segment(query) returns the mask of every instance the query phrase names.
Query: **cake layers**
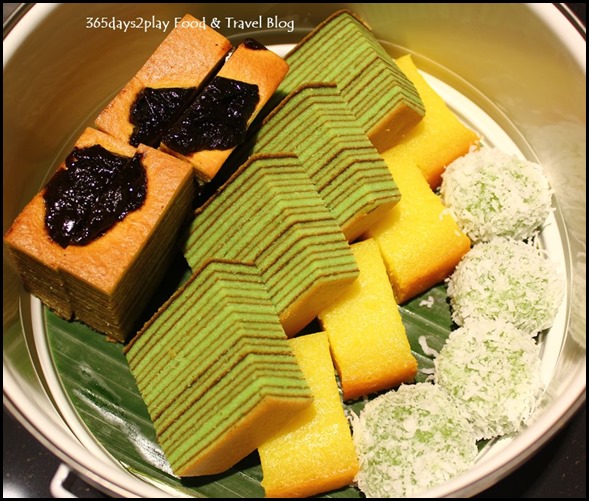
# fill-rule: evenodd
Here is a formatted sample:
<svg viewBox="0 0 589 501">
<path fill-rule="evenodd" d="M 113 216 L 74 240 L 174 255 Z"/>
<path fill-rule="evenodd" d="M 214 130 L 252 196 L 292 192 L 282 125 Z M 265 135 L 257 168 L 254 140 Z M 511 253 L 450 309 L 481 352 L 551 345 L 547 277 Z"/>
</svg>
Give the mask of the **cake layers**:
<svg viewBox="0 0 589 501">
<path fill-rule="evenodd" d="M 81 149 L 99 145 L 107 151 L 130 158 L 136 153 L 140 155 L 147 182 L 147 193 L 144 205 L 130 213 L 99 237 L 85 245 L 69 245 L 64 248 L 51 238 L 45 224 L 46 210 L 42 191 L 26 206 L 5 235 L 5 242 L 19 270 L 26 289 L 61 316 L 67 319 L 75 318 L 121 342 L 136 328 L 139 318 L 167 269 L 176 250 L 175 243 L 179 232 L 189 213 L 194 193 L 192 170 L 189 164 L 152 148 L 142 145 L 137 149 L 93 129 L 86 129 L 74 146 Z"/>
<path fill-rule="evenodd" d="M 97 128 L 121 140 L 136 146 L 141 143 L 157 146 L 162 133 L 179 115 L 214 71 L 218 69 L 224 58 L 232 47 L 228 39 L 187 13 L 178 23 L 134 76 L 96 118 Z"/>
<path fill-rule="evenodd" d="M 288 151 L 296 154 L 348 240 L 354 240 L 371 226 L 383 212 L 393 207 L 400 197 L 397 187 L 384 161 L 367 137 L 334 84 L 311 84 L 300 87 L 287 96 L 265 120 L 253 144 L 253 151 L 266 153 Z"/>
<path fill-rule="evenodd" d="M 288 70 L 288 64 L 279 56 L 254 40 L 247 39 L 239 45 L 213 79 L 171 127 L 163 137 L 161 148 L 190 162 L 193 166 L 198 177 L 205 182 L 210 181 L 216 174 L 235 147 L 243 141 L 248 127 L 273 94 Z M 247 94 L 246 87 L 251 89 L 255 96 L 255 102 L 251 102 L 251 113 L 234 113 Z M 217 84 L 221 78 L 233 83 L 231 95 L 222 95 Z M 218 109 L 211 110 L 208 103 L 212 104 Z M 191 151 L 179 151 L 183 147 Z"/>
<path fill-rule="evenodd" d="M 191 303 L 176 304 L 174 308 L 168 308 L 152 321 L 151 331 L 158 333 L 143 341 L 137 355 L 133 373 L 143 382 L 138 386 L 144 395 L 145 401 L 151 406 L 153 415 L 167 410 L 161 407 L 162 401 L 172 401 L 191 383 L 181 379 L 179 371 L 184 370 L 183 366 L 169 367 L 169 354 L 156 348 L 161 345 L 165 345 L 175 338 L 175 329 L 190 329 L 197 323 L 203 324 L 198 336 L 189 336 L 175 343 L 174 354 L 178 358 L 190 357 L 195 364 L 193 377 L 200 377 L 209 366 L 211 360 L 215 363 L 221 363 L 229 370 L 228 360 L 235 355 L 243 356 L 232 346 L 235 342 L 231 328 L 236 314 L 240 315 L 240 323 L 255 325 L 258 329 L 253 340 L 243 337 L 255 348 L 258 343 L 261 349 L 273 346 L 276 339 L 280 340 L 278 347 L 284 350 L 282 329 L 276 329 L 277 319 L 274 309 L 260 310 L 259 305 L 267 305 L 267 293 L 260 294 L 259 275 L 240 275 L 240 282 L 232 285 L 232 289 L 228 290 L 224 282 L 235 281 L 235 277 L 223 267 L 200 278 L 198 294 L 199 301 L 206 305 L 215 305 L 217 296 L 224 296 L 228 306 L 219 311 L 211 307 L 195 309 Z M 147 376 L 164 370 L 168 371 L 170 381 L 161 380 L 157 385 Z M 267 325 L 267 330 L 259 331 L 260 325 Z"/>
<path fill-rule="evenodd" d="M 231 261 L 208 261 L 167 301 L 131 342 L 125 351 L 130 367 L 153 420 L 159 441 L 175 473 L 181 476 L 202 475 L 222 472 L 253 451 L 256 447 L 300 410 L 311 404 L 312 394 L 292 352 L 270 297 L 255 266 Z"/>
<path fill-rule="evenodd" d="M 425 113 L 421 99 L 415 88 L 383 48 L 368 27 L 349 11 L 338 11 L 328 18 L 298 44 L 285 58 L 291 70 L 277 90 L 284 97 L 302 84 L 313 82 L 333 82 L 337 84 L 365 132 L 379 151 L 384 151 L 397 142 L 405 132 L 419 122 Z"/>
<path fill-rule="evenodd" d="M 344 287 L 356 278 L 358 271 L 351 251 L 341 231 L 296 156 L 283 154 L 253 155 L 197 212 L 191 226 L 185 247 L 185 257 L 193 270 L 199 268 L 210 257 L 237 260 L 243 262 L 255 262 L 261 273 L 287 334 L 292 336 L 312 320 L 321 309 L 340 295 Z"/>
</svg>

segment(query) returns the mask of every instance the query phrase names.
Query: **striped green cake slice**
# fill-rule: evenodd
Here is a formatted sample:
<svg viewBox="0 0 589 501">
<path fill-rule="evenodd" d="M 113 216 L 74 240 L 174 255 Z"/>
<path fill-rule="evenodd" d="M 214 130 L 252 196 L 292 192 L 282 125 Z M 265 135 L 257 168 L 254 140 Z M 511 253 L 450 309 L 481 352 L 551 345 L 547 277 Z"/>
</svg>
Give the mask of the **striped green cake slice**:
<svg viewBox="0 0 589 501">
<path fill-rule="evenodd" d="M 208 414 L 213 414 L 218 411 L 221 406 L 229 405 L 235 399 L 244 394 L 249 398 L 254 398 L 252 385 L 254 381 L 253 374 L 264 377 L 268 385 L 275 387 L 273 391 L 277 394 L 289 394 L 293 391 L 307 391 L 304 379 L 300 380 L 299 369 L 296 359 L 292 361 L 292 354 L 275 354 L 261 351 L 257 353 L 252 352 L 237 359 L 229 371 L 219 374 L 211 373 L 209 379 L 204 380 L 202 389 L 200 380 L 187 393 L 188 399 L 184 400 L 171 402 L 174 410 L 164 412 L 154 420 L 158 430 L 158 438 L 170 445 L 175 445 L 179 439 L 179 430 L 194 423 L 201 423 Z"/>
<path fill-rule="evenodd" d="M 142 391 L 146 404 L 150 406 L 152 418 L 156 419 L 163 415 L 166 411 L 168 415 L 174 410 L 174 404 L 183 392 L 188 391 L 196 398 L 195 388 L 190 389 L 198 382 L 199 391 L 206 391 L 209 374 L 218 369 L 217 377 L 230 370 L 235 357 L 242 357 L 251 352 L 289 355 L 289 351 L 285 349 L 282 340 L 258 337 L 256 333 L 258 327 L 254 321 L 234 328 L 228 321 L 221 325 L 216 327 L 214 332 L 209 333 L 210 346 L 198 353 L 200 356 L 193 355 L 188 358 L 189 353 L 177 354 L 174 359 L 186 360 L 186 365 L 180 362 L 165 369 L 166 379 L 156 378 L 151 385 Z M 221 338 L 224 329 L 230 330 L 231 334 Z"/>
<path fill-rule="evenodd" d="M 229 263 L 208 262 L 203 265 L 201 270 L 193 275 L 159 310 L 150 320 L 127 348 L 130 366 L 136 376 L 144 380 L 147 374 L 159 371 L 161 367 L 170 363 L 170 356 L 181 352 L 188 343 L 195 343 L 193 338 L 201 332 L 195 328 L 198 322 L 200 329 L 209 325 L 214 321 L 222 321 L 237 308 L 243 310 L 241 303 L 251 306 L 258 322 L 262 325 L 265 320 L 272 336 L 285 336 L 277 320 L 274 306 L 268 301 L 266 288 L 260 281 L 259 271 L 252 266 L 246 266 L 239 263 L 231 268 Z M 211 306 L 217 303 L 218 298 L 222 298 L 224 302 L 232 307 L 217 311 L 203 301 L 209 301 Z M 174 343 L 173 351 L 167 352 L 156 348 Z M 197 300 L 202 302 L 201 308 L 195 310 L 191 303 Z M 194 335 L 178 338 L 177 331 L 188 332 Z M 143 335 L 144 331 L 149 331 L 149 335 Z M 227 287 L 228 281 L 232 287 Z"/>
<path fill-rule="evenodd" d="M 274 111 L 267 117 L 259 131 L 252 146 L 255 153 L 266 153 L 282 151 L 292 151 L 296 153 L 323 199 L 350 242 L 363 233 L 386 211 L 390 210 L 400 200 L 400 193 L 384 161 L 364 133 L 334 84 L 309 84 L 298 88 L 286 97 Z"/>
<path fill-rule="evenodd" d="M 256 262 L 263 276 L 276 308 L 281 315 L 293 304 L 312 293 L 312 289 L 332 280 L 351 282 L 357 277 L 355 262 L 350 260 L 347 247 L 341 245 L 341 233 L 332 227 L 331 231 L 324 221 L 309 221 L 294 225 L 275 238 Z"/>
<path fill-rule="evenodd" d="M 299 368 L 260 273 L 254 265 L 232 261 L 209 260 L 205 263 L 158 311 L 125 349 L 127 360 L 152 417 L 159 441 L 175 473 L 181 476 L 210 474 L 223 471 L 253 451 L 262 440 L 281 426 L 299 410 L 311 404 L 312 396 L 305 378 Z M 230 415 L 223 414 L 228 407 L 234 409 Z M 207 422 L 205 432 L 200 422 Z"/>
<path fill-rule="evenodd" d="M 302 222 L 309 223 L 320 221 L 330 228 L 334 228 L 334 221 L 330 213 L 323 207 L 320 212 L 316 211 L 318 194 L 311 191 L 312 197 L 308 197 L 309 193 L 298 189 L 294 181 L 291 186 L 280 192 L 280 196 L 274 198 L 271 202 L 267 201 L 263 204 L 255 206 L 245 203 L 243 210 L 249 211 L 250 216 L 237 219 L 238 231 L 217 235 L 218 239 L 212 253 L 219 258 L 234 259 L 250 262 L 255 261 L 278 236 L 286 232 L 294 225 Z M 202 260 L 207 259 L 201 248 L 198 252 Z M 193 255 L 194 265 L 198 263 L 197 256 Z M 339 238 L 342 232 L 335 226 Z M 214 216 L 210 220 L 215 221 Z"/>
<path fill-rule="evenodd" d="M 247 338 L 234 341 L 233 349 L 225 351 L 219 359 L 212 356 L 205 362 L 207 366 L 203 373 L 198 376 L 180 395 L 173 396 L 175 392 L 170 392 L 170 397 L 162 401 L 154 410 L 152 418 L 157 425 L 158 433 L 163 436 L 169 436 L 174 434 L 176 429 L 193 420 L 192 413 L 206 414 L 210 407 L 218 406 L 223 398 L 234 398 L 237 392 L 250 390 L 240 387 L 241 379 L 241 373 L 248 369 L 254 370 L 259 366 L 271 368 L 279 373 L 285 386 L 303 384 L 300 380 L 296 360 L 293 360 L 292 353 L 275 343 Z M 295 378 L 291 384 L 287 384 L 288 377 Z M 182 413 L 182 409 L 190 410 Z"/>
<path fill-rule="evenodd" d="M 196 379 L 201 379 L 209 367 L 230 352 L 229 356 L 243 356 L 251 351 L 235 352 L 236 348 L 245 343 L 250 347 L 276 353 L 290 353 L 290 349 L 284 344 L 285 334 L 281 327 L 274 307 L 258 274 L 254 276 L 250 273 L 238 274 L 239 268 L 249 271 L 253 267 L 233 266 L 232 275 L 212 262 L 183 287 L 183 292 L 177 295 L 174 301 L 161 311 L 159 317 L 150 324 L 150 336 L 142 336 L 139 341 L 146 339 L 155 340 L 150 351 L 141 350 L 138 341 L 135 346 L 135 356 L 131 362 L 135 375 L 140 378 L 139 387 L 152 413 L 156 417 L 163 401 L 173 402 L 180 392 L 191 386 Z M 176 332 L 179 330 L 188 333 L 178 340 Z M 214 283 L 206 280 L 206 276 L 214 278 Z M 227 371 L 232 366 L 224 364 Z"/>
<path fill-rule="evenodd" d="M 287 335 L 292 336 L 317 316 L 319 306 L 340 296 L 343 285 L 353 282 L 358 274 L 356 263 L 342 232 L 295 155 L 277 153 L 266 155 L 253 155 L 199 211 L 192 223 L 185 246 L 185 257 L 193 270 L 210 257 L 236 260 L 244 262 L 254 262 L 260 271 L 266 285 L 271 281 L 273 285 L 268 289 Z M 255 191 L 256 202 L 249 200 L 250 191 Z M 292 255 L 303 256 L 300 260 L 292 259 Z"/>
<path fill-rule="evenodd" d="M 243 371 L 236 375 L 236 381 L 243 381 L 240 389 L 246 388 L 250 391 L 238 391 L 232 398 L 228 397 L 210 412 L 206 414 L 191 416 L 189 421 L 192 425 L 185 426 L 178 434 L 178 440 L 172 450 L 166 454 L 170 461 L 183 476 L 205 475 L 222 472 L 247 455 L 244 451 L 252 452 L 270 435 L 274 433 L 294 415 L 293 403 L 299 403 L 301 410 L 309 405 L 308 390 L 294 386 L 287 388 L 282 384 L 277 384 L 276 370 L 261 370 Z M 161 438 L 162 448 L 166 450 L 167 439 Z M 275 424 L 280 417 L 280 425 Z"/>
<path fill-rule="evenodd" d="M 317 205 L 317 193 L 309 184 L 308 176 L 300 167 L 299 162 L 292 160 L 291 155 L 281 157 L 273 155 L 269 158 L 256 157 L 242 164 L 226 183 L 202 206 L 196 212 L 194 220 L 189 230 L 189 236 L 184 245 L 184 253 L 188 259 L 189 265 L 194 269 L 228 243 L 240 238 L 254 238 L 259 232 L 267 230 L 267 226 L 281 223 L 281 215 L 295 211 L 308 213 L 312 213 Z M 281 194 L 269 199 L 269 191 Z M 259 221 L 260 216 L 267 217 L 267 223 Z"/>
<path fill-rule="evenodd" d="M 275 98 L 266 110 L 273 108 L 279 100 L 301 85 L 311 82 L 332 82 L 337 84 L 362 128 L 380 152 L 392 147 L 403 134 L 423 118 L 425 111 L 420 96 L 412 83 L 399 68 L 367 25 L 352 12 L 342 10 L 333 14 L 306 36 L 285 58 L 291 68 L 279 87 Z"/>
</svg>

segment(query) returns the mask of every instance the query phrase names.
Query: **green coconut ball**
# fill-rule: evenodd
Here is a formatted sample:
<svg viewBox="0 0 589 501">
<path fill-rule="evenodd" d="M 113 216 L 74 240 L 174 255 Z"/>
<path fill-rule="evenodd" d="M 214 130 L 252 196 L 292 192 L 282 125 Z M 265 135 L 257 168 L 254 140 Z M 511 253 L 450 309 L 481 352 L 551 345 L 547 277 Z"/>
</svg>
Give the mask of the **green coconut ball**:
<svg viewBox="0 0 589 501">
<path fill-rule="evenodd" d="M 488 241 L 495 237 L 507 237 L 519 240 L 528 239 L 538 231 L 546 220 L 551 210 L 552 191 L 540 165 L 503 152 L 495 148 L 484 147 L 457 159 L 448 166 L 444 173 L 440 193 L 443 203 L 453 215 L 462 231 L 474 242 Z"/>
<path fill-rule="evenodd" d="M 409 497 L 449 480 L 471 467 L 478 453 L 474 432 L 464 413 L 441 388 L 430 383 L 419 383 L 412 385 L 401 385 L 397 391 L 390 391 L 367 403 L 359 416 L 352 416 L 353 436 L 359 460 L 360 468 L 355 480 L 360 490 L 368 497 Z"/>
<path fill-rule="evenodd" d="M 435 383 L 447 391 L 467 414 L 476 434 L 477 440 L 491 438 L 516 433 L 528 420 L 535 410 L 543 388 L 540 369 L 540 349 L 534 340 L 509 323 L 499 320 L 470 320 L 462 327 L 452 332 L 435 361 Z"/>
<path fill-rule="evenodd" d="M 447 290 L 452 309 L 452 318 L 457 325 L 463 325 L 466 320 L 479 318 L 500 319 L 511 323 L 523 331 L 533 335 L 552 326 L 564 296 L 564 283 L 554 264 L 533 244 L 502 238 L 497 238 L 489 242 L 476 244 L 463 258 L 447 281 Z"/>
</svg>

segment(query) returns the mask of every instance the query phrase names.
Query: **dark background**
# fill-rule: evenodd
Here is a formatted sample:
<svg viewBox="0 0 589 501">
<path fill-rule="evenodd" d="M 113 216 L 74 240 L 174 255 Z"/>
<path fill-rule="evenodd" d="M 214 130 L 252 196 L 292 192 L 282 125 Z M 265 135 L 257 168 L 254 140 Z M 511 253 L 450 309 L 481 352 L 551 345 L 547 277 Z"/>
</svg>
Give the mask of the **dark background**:
<svg viewBox="0 0 589 501">
<path fill-rule="evenodd" d="M 476 497 L 485 498 L 586 498 L 586 404 L 583 404 L 574 417 L 534 456 L 516 471 L 494 486 Z M 60 463 L 59 459 L 46 449 L 4 409 L 3 416 L 3 498 L 51 498 L 50 483 Z M 87 485 L 74 475 L 70 475 L 67 484 L 68 489 L 78 497 L 91 498 L 109 497 Z M 586 26 L 586 4 L 567 4 L 582 22 Z M 19 3 L 3 3 L 3 19 L 5 20 Z"/>
</svg>

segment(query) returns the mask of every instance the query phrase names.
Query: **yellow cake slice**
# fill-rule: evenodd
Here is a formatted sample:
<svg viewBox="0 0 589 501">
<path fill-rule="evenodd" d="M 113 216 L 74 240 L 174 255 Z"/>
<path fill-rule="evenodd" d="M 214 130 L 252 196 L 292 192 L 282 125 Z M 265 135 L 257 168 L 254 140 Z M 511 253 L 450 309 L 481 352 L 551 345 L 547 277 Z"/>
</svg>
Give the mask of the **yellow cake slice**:
<svg viewBox="0 0 589 501">
<path fill-rule="evenodd" d="M 395 147 L 382 155 L 395 179 L 401 193 L 401 199 L 395 207 L 384 215 L 366 234 L 377 242 L 381 251 L 397 303 L 401 304 L 432 287 L 450 275 L 462 257 L 470 248 L 470 240 L 459 228 L 455 220 L 446 209 L 440 199 L 431 189 L 412 156 L 397 156 Z"/>
<path fill-rule="evenodd" d="M 411 55 L 406 55 L 395 60 L 398 66 L 415 86 L 422 100 L 426 110 L 424 118 L 414 127 L 406 132 L 404 136 L 388 155 L 391 163 L 406 162 L 410 161 L 419 167 L 432 189 L 437 188 L 441 183 L 441 177 L 445 167 L 457 158 L 467 153 L 469 149 L 476 146 L 479 141 L 478 135 L 463 124 L 435 90 L 430 86 L 419 72 L 412 59 Z"/>
<path fill-rule="evenodd" d="M 297 337 L 290 340 L 296 359 L 308 382 L 314 398 L 312 406 L 299 413 L 294 420 L 274 434 L 258 448 L 264 478 L 261 483 L 265 490 L 266 497 L 276 498 L 297 497 L 310 497 L 351 484 L 359 467 L 349 425 L 344 413 L 331 359 L 327 335 L 322 332 Z"/>
<path fill-rule="evenodd" d="M 412 380 L 417 372 L 417 363 L 412 353 L 377 243 L 371 239 L 351 244 L 352 250 L 360 271 L 358 279 L 333 303 L 319 313 L 318 317 L 329 338 L 333 359 L 338 372 L 345 399 L 353 399 L 378 391 L 391 388 Z"/>
</svg>

